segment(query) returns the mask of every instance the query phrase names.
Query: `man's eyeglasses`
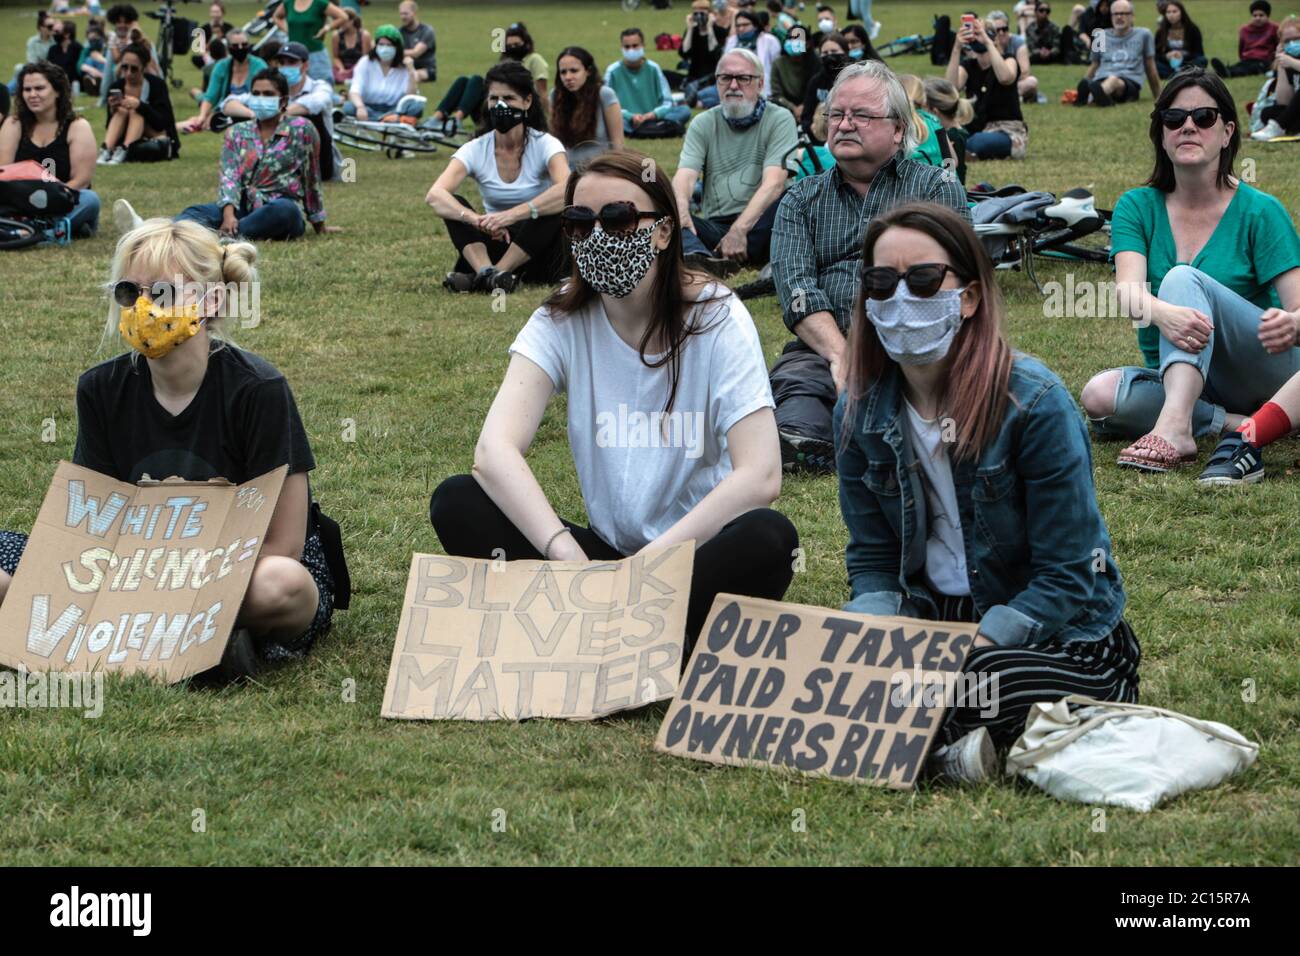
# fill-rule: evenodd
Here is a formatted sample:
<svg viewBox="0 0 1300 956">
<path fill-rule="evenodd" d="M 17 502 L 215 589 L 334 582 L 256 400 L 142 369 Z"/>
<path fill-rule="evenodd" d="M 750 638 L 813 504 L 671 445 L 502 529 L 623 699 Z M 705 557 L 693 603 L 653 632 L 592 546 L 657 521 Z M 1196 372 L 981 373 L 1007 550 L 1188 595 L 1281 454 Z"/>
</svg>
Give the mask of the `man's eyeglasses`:
<svg viewBox="0 0 1300 956">
<path fill-rule="evenodd" d="M 852 125 L 856 127 L 866 128 L 873 120 L 888 120 L 892 117 L 885 115 L 874 115 L 862 110 L 847 111 L 836 109 L 826 111 L 826 119 L 831 128 L 838 127 L 846 117 L 850 118 Z"/>
<path fill-rule="evenodd" d="M 887 266 L 864 267 L 861 272 L 863 293 L 869 298 L 880 301 L 892 298 L 901 278 L 913 295 L 923 298 L 932 297 L 938 292 L 949 272 L 960 275 L 951 265 L 939 263 L 922 263 L 911 267 L 902 272 Z"/>
<path fill-rule="evenodd" d="M 724 88 L 729 86 L 734 82 L 741 87 L 747 87 L 761 78 L 757 75 L 747 74 L 734 74 L 720 73 L 716 75 L 717 86 Z"/>
<path fill-rule="evenodd" d="M 598 213 L 589 207 L 578 205 L 567 206 L 561 213 L 561 226 L 566 236 L 572 240 L 582 240 L 590 236 L 597 221 L 605 233 L 627 233 L 635 230 L 643 219 L 660 219 L 659 212 L 639 210 L 634 203 L 629 201 L 618 201 L 606 204 Z"/>
<path fill-rule="evenodd" d="M 1201 129 L 1208 129 L 1214 126 L 1219 117 L 1220 111 L 1218 107 L 1200 107 L 1190 110 L 1179 108 L 1171 108 L 1159 111 L 1159 116 L 1166 129 L 1173 131 L 1182 128 L 1189 115 L 1197 127 Z"/>
</svg>

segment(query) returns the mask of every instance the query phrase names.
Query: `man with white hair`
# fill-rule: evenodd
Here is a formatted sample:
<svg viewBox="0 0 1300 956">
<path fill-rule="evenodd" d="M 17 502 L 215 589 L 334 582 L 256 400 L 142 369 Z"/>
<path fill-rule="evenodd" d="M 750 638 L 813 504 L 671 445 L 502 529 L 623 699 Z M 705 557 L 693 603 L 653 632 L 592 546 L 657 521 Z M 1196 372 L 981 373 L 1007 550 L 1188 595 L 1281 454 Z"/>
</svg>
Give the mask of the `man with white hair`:
<svg viewBox="0 0 1300 956">
<path fill-rule="evenodd" d="M 970 220 L 965 191 L 952 172 L 908 159 L 917 142 L 909 98 L 893 72 L 881 61 L 863 61 L 844 68 L 827 95 L 827 143 L 837 163 L 830 170 L 795 182 L 780 201 L 773 230 L 771 253 L 773 276 L 787 325 L 796 336 L 770 371 L 785 470 L 834 471 L 832 410 L 847 377 L 846 340 L 860 271 L 863 233 L 872 218 L 906 202 L 923 201 L 944 204 Z"/>
<path fill-rule="evenodd" d="M 1130 0 L 1114 0 L 1110 7 L 1113 26 L 1105 31 L 1100 40 L 1094 39 L 1091 49 L 1089 70 L 1077 86 L 1075 105 L 1083 107 L 1090 103 L 1104 107 L 1139 99 L 1144 78 L 1150 80 L 1153 98 L 1159 95 L 1160 82 L 1156 66 L 1154 40 L 1150 30 L 1134 26 L 1134 9 Z"/>
<path fill-rule="evenodd" d="M 751 50 L 734 49 L 721 57 L 715 74 L 720 104 L 697 115 L 688 126 L 673 183 L 683 230 L 683 250 L 688 260 L 723 276 L 735 271 L 741 261 L 760 266 L 768 262 L 772 226 L 787 178 L 784 162 L 787 154 L 797 147 L 797 132 L 793 114 L 762 96 L 763 76 L 761 61 Z M 690 203 L 696 184 L 702 180 L 703 191 L 699 215 L 691 216 Z"/>
</svg>

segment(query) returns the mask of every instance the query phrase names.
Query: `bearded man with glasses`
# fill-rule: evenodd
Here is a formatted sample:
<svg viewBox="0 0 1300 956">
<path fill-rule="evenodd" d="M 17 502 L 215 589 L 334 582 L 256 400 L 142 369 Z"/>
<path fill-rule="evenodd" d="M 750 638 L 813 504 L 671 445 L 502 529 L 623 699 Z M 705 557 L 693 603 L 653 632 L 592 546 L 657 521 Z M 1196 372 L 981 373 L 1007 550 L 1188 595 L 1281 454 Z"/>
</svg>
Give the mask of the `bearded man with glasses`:
<svg viewBox="0 0 1300 956">
<path fill-rule="evenodd" d="M 695 116 L 688 128 L 672 184 L 683 229 L 683 249 L 686 260 L 721 277 L 734 273 L 745 262 L 758 267 L 768 263 L 773 222 L 787 181 L 784 159 L 798 145 L 794 114 L 762 96 L 762 66 L 757 56 L 749 50 L 735 49 L 721 57 L 716 75 L 720 104 Z M 699 212 L 692 215 L 691 202 L 697 183 L 703 184 Z"/>
</svg>

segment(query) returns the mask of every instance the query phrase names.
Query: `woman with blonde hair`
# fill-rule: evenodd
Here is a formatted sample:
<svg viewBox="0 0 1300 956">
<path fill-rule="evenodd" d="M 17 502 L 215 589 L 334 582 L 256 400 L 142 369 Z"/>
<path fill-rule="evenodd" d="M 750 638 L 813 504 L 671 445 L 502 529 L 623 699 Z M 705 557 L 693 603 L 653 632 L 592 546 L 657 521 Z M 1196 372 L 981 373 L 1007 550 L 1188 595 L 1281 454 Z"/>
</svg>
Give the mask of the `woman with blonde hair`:
<svg viewBox="0 0 1300 956">
<path fill-rule="evenodd" d="M 912 120 L 917 133 L 917 145 L 908 158 L 933 166 L 943 166 L 944 152 L 941 132 L 942 128 L 939 119 L 928 111 L 923 82 L 920 77 L 910 74 L 898 74 L 898 79 L 907 94 L 912 107 Z"/>
<path fill-rule="evenodd" d="M 937 117 L 952 149 L 955 173 L 964 186 L 966 179 L 966 143 L 970 133 L 965 127 L 973 120 L 975 113 L 972 101 L 961 95 L 955 86 L 945 78 L 931 77 L 924 81 L 925 96 L 928 109 Z"/>
<path fill-rule="evenodd" d="M 222 339 L 224 321 L 238 317 L 246 297 L 233 291 L 258 281 L 256 247 L 243 241 L 221 246 L 215 233 L 195 222 L 151 218 L 125 234 L 116 245 L 109 286 L 113 300 L 104 331 L 105 340 L 119 332 L 131 349 L 82 373 L 76 395 L 78 425 L 73 463 L 128 483 L 176 476 L 196 482 L 220 477 L 239 484 L 286 465 L 289 471 L 268 527 L 220 670 L 229 678 L 255 674 L 262 660 L 300 657 L 328 630 L 335 601 L 335 579 L 320 531 L 338 530 L 313 504 L 307 475 L 316 465 L 294 398 L 285 377 L 267 361 Z M 0 534 L 0 601 L 18 564 L 27 537 L 7 531 Z"/>
</svg>

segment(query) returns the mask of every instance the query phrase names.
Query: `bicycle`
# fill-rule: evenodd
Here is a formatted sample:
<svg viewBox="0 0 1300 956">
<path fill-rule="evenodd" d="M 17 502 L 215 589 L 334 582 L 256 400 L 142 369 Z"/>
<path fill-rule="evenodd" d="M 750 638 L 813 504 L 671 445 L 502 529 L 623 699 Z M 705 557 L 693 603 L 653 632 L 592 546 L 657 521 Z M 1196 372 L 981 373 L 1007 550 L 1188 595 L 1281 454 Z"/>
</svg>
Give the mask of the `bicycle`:
<svg viewBox="0 0 1300 956">
<path fill-rule="evenodd" d="M 173 72 L 175 33 L 175 0 L 164 0 L 163 5 L 158 11 L 146 12 L 147 17 L 160 21 L 159 33 L 154 52 L 161 75 L 165 81 L 169 80 L 173 88 L 181 88 L 184 80 Z M 180 0 L 186 3 L 194 2 L 194 0 Z"/>
</svg>

